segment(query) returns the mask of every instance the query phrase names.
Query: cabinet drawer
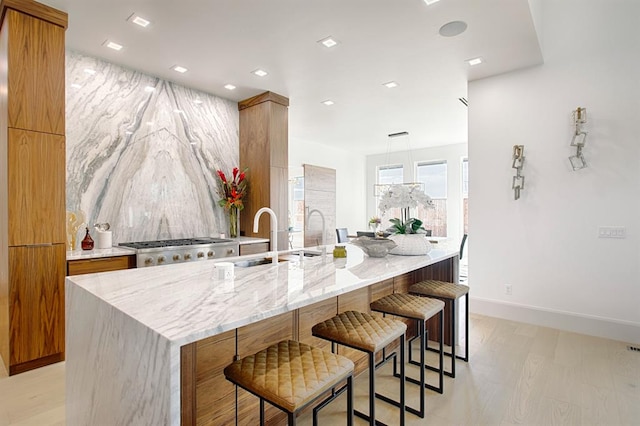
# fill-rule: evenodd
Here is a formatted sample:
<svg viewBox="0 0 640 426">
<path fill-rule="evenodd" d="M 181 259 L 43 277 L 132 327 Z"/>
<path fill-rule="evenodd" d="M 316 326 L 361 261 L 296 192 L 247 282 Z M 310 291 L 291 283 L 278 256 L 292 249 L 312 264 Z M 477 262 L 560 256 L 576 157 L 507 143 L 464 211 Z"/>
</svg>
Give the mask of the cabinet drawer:
<svg viewBox="0 0 640 426">
<path fill-rule="evenodd" d="M 246 244 L 240 245 L 240 256 L 245 255 L 261 253 L 265 253 L 269 251 L 269 243 L 266 242 L 262 243 L 258 243 Z"/>
<path fill-rule="evenodd" d="M 67 262 L 67 274 L 68 276 L 120 270 L 134 268 L 136 263 L 134 255 L 127 255 L 125 256 L 121 256 L 82 260 L 72 260 Z"/>
</svg>

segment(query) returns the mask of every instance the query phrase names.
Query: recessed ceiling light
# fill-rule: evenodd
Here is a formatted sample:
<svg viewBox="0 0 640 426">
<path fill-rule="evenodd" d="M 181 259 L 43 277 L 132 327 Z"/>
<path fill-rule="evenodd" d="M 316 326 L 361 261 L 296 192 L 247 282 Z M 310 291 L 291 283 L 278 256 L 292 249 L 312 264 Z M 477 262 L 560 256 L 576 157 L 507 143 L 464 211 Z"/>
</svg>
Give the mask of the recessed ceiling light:
<svg viewBox="0 0 640 426">
<path fill-rule="evenodd" d="M 147 27 L 150 23 L 148 20 L 139 16 L 134 13 L 127 20 L 139 26 L 143 27 Z"/>
<path fill-rule="evenodd" d="M 264 77 L 265 76 L 269 73 L 264 70 L 260 69 L 255 69 L 257 70 L 252 71 L 253 74 L 260 77 Z"/>
<path fill-rule="evenodd" d="M 194 100 L 194 103 L 199 105 L 200 104 L 204 103 L 203 102 L 203 101 L 199 99 L 195 99 L 197 100 Z"/>
<path fill-rule="evenodd" d="M 125 134 L 130 135 L 134 133 L 131 131 L 125 131 Z"/>
<path fill-rule="evenodd" d="M 388 88 L 394 88 L 398 86 L 398 83 L 394 81 L 389 81 L 391 82 L 384 83 L 383 85 Z"/>
<path fill-rule="evenodd" d="M 82 87 L 81 85 L 76 83 L 72 83 L 70 86 L 77 89 Z"/>
<path fill-rule="evenodd" d="M 154 122 L 153 121 L 149 121 L 145 123 L 150 126 L 154 124 Z"/>
<path fill-rule="evenodd" d="M 320 43 L 326 47 L 329 48 L 335 47 L 339 43 L 332 37 L 330 36 L 318 41 L 318 43 Z"/>
<path fill-rule="evenodd" d="M 147 92 L 154 92 L 155 90 L 155 88 L 151 86 L 147 86 L 143 89 Z"/>
<path fill-rule="evenodd" d="M 183 111 L 179 109 L 174 109 L 174 113 L 180 114 L 184 114 L 184 111 Z"/>
<path fill-rule="evenodd" d="M 483 63 L 483 61 L 482 57 L 476 57 L 478 58 L 474 58 L 467 60 L 468 64 L 471 66 L 479 65 L 479 64 Z"/>
<path fill-rule="evenodd" d="M 90 75 L 92 75 L 96 74 L 96 71 L 92 69 L 88 68 L 86 68 L 85 67 L 84 72 Z"/>
<path fill-rule="evenodd" d="M 327 106 L 329 106 L 334 105 L 334 101 L 330 100 L 324 100 L 326 101 L 322 101 L 322 105 L 323 104 Z"/>
<path fill-rule="evenodd" d="M 235 90 L 236 88 L 236 86 L 232 84 L 227 84 L 223 86 L 225 87 L 224 88 L 228 90 Z"/>
<path fill-rule="evenodd" d="M 454 37 L 459 35 L 466 31 L 467 27 L 466 23 L 462 21 L 453 21 L 443 25 L 439 30 L 439 34 L 444 37 Z"/>
<path fill-rule="evenodd" d="M 440 1 L 441 0 L 424 0 L 427 5 L 431 5 Z"/>
<path fill-rule="evenodd" d="M 177 65 L 175 65 L 172 69 L 177 72 L 182 73 L 184 73 L 188 71 L 188 69 L 184 67 Z"/>
<path fill-rule="evenodd" d="M 107 40 L 102 44 L 105 46 L 111 49 L 118 51 L 122 49 L 123 47 L 123 46 L 117 43 Z"/>
</svg>

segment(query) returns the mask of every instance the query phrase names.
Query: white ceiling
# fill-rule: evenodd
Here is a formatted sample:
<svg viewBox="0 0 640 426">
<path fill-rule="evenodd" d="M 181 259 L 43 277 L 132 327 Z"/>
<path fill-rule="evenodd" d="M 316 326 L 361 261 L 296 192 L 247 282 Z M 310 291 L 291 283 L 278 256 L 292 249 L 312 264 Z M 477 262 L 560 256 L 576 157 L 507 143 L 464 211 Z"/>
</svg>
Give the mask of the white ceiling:
<svg viewBox="0 0 640 426">
<path fill-rule="evenodd" d="M 428 7 L 423 0 L 121 0 L 40 0 L 69 14 L 69 27 L 65 36 L 68 48 L 238 102 L 267 90 L 289 97 L 289 138 L 296 143 L 311 141 L 368 154 L 390 150 L 388 133 L 409 131 L 411 148 L 467 142 L 467 112 L 459 97 L 466 97 L 468 81 L 542 63 L 542 56 L 527 0 L 443 0 Z M 439 36 L 438 31 L 443 24 L 455 20 L 465 21 L 469 27 L 462 35 L 450 38 Z M 134 12 L 153 22 L 145 29 L 126 21 Z M 326 49 L 316 41 L 331 35 L 341 42 L 337 47 Z M 482 55 L 486 63 L 470 68 L 465 60 Z M 125 46 L 118 52 L 102 46 L 107 39 Z M 262 79 L 250 73 L 257 68 L 266 69 L 270 74 Z M 171 69 L 176 63 L 189 69 L 187 73 L 179 74 Z M 381 84 L 394 80 L 399 87 L 390 90 Z M 328 108 L 320 102 L 330 98 L 336 103 Z M 223 89 L 228 82 L 238 87 L 233 92 Z"/>
</svg>

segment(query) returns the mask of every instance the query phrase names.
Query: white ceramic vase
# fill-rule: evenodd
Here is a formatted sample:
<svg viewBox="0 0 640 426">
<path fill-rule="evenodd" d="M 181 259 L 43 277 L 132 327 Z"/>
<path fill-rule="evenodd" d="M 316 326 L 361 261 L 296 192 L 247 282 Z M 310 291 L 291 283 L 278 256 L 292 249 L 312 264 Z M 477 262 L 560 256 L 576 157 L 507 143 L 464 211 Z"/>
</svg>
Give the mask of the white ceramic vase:
<svg viewBox="0 0 640 426">
<path fill-rule="evenodd" d="M 388 237 L 388 238 L 394 241 L 397 246 L 390 251 L 389 254 L 400 255 L 424 255 L 430 252 L 432 247 L 425 234 L 395 234 Z"/>
</svg>

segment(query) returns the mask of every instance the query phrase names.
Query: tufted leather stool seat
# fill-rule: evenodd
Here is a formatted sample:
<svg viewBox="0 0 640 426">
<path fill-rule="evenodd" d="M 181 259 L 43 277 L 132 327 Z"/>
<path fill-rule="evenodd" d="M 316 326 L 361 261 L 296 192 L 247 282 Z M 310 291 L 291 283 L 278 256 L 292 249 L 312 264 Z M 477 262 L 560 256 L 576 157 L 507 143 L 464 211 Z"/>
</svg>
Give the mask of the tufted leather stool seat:
<svg viewBox="0 0 640 426">
<path fill-rule="evenodd" d="M 405 398 L 404 381 L 405 371 L 404 366 L 405 350 L 404 345 L 407 326 L 402 322 L 355 311 L 348 311 L 315 325 L 312 329 L 312 335 L 332 342 L 332 349 L 335 353 L 335 343 L 366 352 L 369 357 L 369 416 L 354 409 L 354 414 L 370 422 L 371 425 L 383 423 L 375 421 L 375 398 L 377 397 L 389 402 L 389 398 L 375 393 L 375 354 L 398 338 L 400 345 L 401 370 L 400 375 L 400 401 L 394 401 L 400 408 L 400 426 L 405 424 Z"/>
<path fill-rule="evenodd" d="M 425 280 L 412 285 L 409 289 L 409 293 L 421 296 L 443 299 L 451 302 L 451 306 L 449 322 L 451 337 L 451 353 L 444 353 L 451 358 L 451 370 L 443 372 L 447 375 L 455 378 L 455 359 L 460 359 L 468 363 L 469 357 L 469 287 L 465 285 L 457 284 L 449 282 L 434 280 Z M 456 299 L 466 296 L 465 305 L 465 352 L 464 356 L 456 355 L 456 344 L 455 309 Z"/>
<path fill-rule="evenodd" d="M 422 388 L 427 388 L 443 394 L 443 346 L 442 342 L 444 302 L 440 300 L 400 293 L 395 293 L 383 297 L 371 303 L 370 308 L 374 311 L 415 320 L 418 333 L 416 337 L 420 339 L 420 362 L 414 362 L 411 358 L 411 340 L 409 344 L 409 362 L 416 365 L 420 366 L 420 379 L 417 380 L 406 376 L 406 380 L 420 386 L 420 406 L 419 410 L 407 405 L 406 410 L 422 418 L 425 416 L 425 394 Z M 425 356 L 426 345 L 428 340 L 428 333 L 426 327 L 426 321 L 439 314 L 440 355 L 439 360 L 439 367 L 437 368 L 426 365 Z M 426 383 L 425 368 L 439 372 L 439 383 L 437 387 Z M 395 374 L 395 363 L 394 365 L 394 376 Z"/>
<path fill-rule="evenodd" d="M 294 425 L 299 411 L 317 399 L 326 391 L 333 388 L 343 381 L 347 379 L 348 405 L 347 422 L 351 426 L 353 417 L 352 388 L 353 362 L 345 357 L 318 349 L 300 342 L 290 340 L 280 342 L 254 354 L 235 361 L 224 369 L 224 374 L 228 380 L 260 398 L 260 424 L 264 425 L 264 400 L 288 413 L 289 425 Z"/>
</svg>

